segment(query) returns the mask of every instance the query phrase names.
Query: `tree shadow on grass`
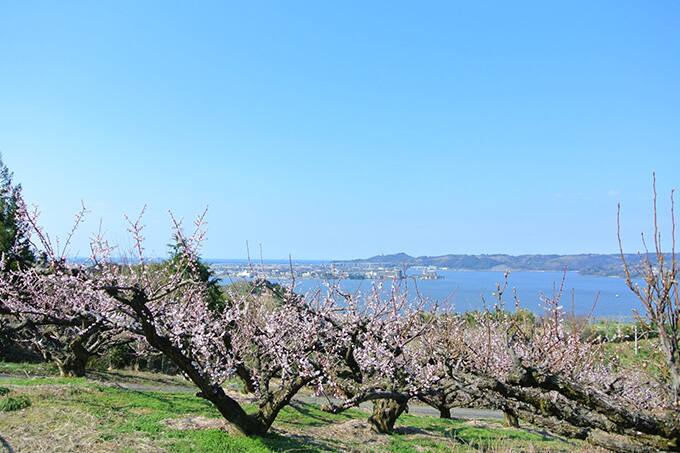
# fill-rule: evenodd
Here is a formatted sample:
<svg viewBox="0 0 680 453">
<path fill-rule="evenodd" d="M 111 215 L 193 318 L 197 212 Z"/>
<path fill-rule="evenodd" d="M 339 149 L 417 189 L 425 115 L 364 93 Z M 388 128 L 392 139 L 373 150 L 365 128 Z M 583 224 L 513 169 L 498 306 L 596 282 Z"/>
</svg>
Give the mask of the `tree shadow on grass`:
<svg viewBox="0 0 680 453">
<path fill-rule="evenodd" d="M 144 432 L 148 430 L 157 431 L 160 425 L 173 430 L 177 429 L 167 425 L 162 421 L 188 415 L 199 415 L 222 420 L 220 415 L 209 402 L 201 398 L 181 393 L 157 392 L 103 386 L 78 396 L 75 401 L 86 406 L 90 412 L 101 414 L 114 413 L 122 416 L 123 429 Z M 292 433 L 285 429 L 274 429 L 264 436 L 256 437 L 264 445 L 274 451 L 301 452 L 336 451 L 338 446 L 304 433 L 304 428 L 298 432 Z M 322 413 L 319 409 L 301 403 L 294 403 L 277 422 L 298 428 L 321 426 L 353 419 L 350 414 L 335 415 Z M 148 408 L 156 413 L 149 413 L 150 419 L 135 412 L 136 408 Z M 242 435 L 232 430 L 221 428 L 225 436 L 237 437 Z M 74 402 L 73 395 L 63 399 L 63 403 Z M 196 426 L 195 430 L 215 429 Z M 5 445 L 0 437 L 0 446 Z M 194 430 L 191 426 L 185 430 Z M 61 398 L 54 398 L 57 403 Z"/>
<path fill-rule="evenodd" d="M 332 451 L 337 451 L 337 446 L 326 442 L 314 437 L 301 434 L 294 434 L 286 433 L 285 435 L 274 432 L 271 432 L 259 438 L 269 448 L 275 451 L 296 452 L 307 452 Z"/>
<path fill-rule="evenodd" d="M 444 436 L 471 449 L 492 449 L 505 442 L 524 442 L 533 444 L 545 442 L 553 442 L 564 443 L 565 447 L 574 444 L 563 438 L 554 435 L 546 431 L 524 427 L 516 429 L 485 427 L 481 428 L 464 426 L 462 427 L 450 428 L 443 432 Z"/>
<path fill-rule="evenodd" d="M 140 391 L 128 389 L 120 389 L 120 391 L 128 393 L 139 399 L 147 399 L 155 402 L 157 404 L 149 404 L 155 409 L 165 413 L 169 416 L 186 414 L 207 415 L 222 420 L 221 416 L 211 404 L 204 399 L 183 394 L 176 395 L 172 393 Z M 335 450 L 332 445 L 310 436 L 302 434 L 279 433 L 275 430 L 259 437 L 262 443 L 273 450 L 277 451 L 314 452 L 326 450 Z M 303 405 L 298 405 L 299 407 L 293 409 L 300 413 L 301 417 L 312 418 L 316 415 L 314 410 Z M 128 412 L 131 407 L 113 408 L 104 401 L 90 401 L 91 406 L 99 406 L 103 409 L 118 410 Z M 235 436 L 242 436 L 236 432 L 227 430 L 224 435 Z M 318 424 L 328 424 L 330 421 L 319 418 Z M 309 423 L 300 422 L 300 426 L 313 426 Z M 134 407 L 145 407 L 145 404 L 135 404 Z"/>
<path fill-rule="evenodd" d="M 212 416 L 218 416 L 217 412 L 211 404 L 204 399 L 185 393 L 178 393 L 143 391 L 105 386 L 99 386 L 89 390 L 80 390 L 76 393 L 72 393 L 62 396 L 52 396 L 51 398 L 54 402 L 63 404 L 76 403 L 83 406 L 86 410 L 97 415 L 112 413 L 126 417 L 135 414 L 135 410 L 147 409 L 166 417 L 179 416 L 185 414 Z"/>
<path fill-rule="evenodd" d="M 415 435 L 434 436 L 434 434 L 429 430 L 421 428 L 409 426 L 399 426 L 394 429 L 394 433 L 402 435 Z"/>
<path fill-rule="evenodd" d="M 1 436 L 0 437 L 0 444 L 6 453 L 14 453 L 14 451 L 10 444 Z"/>
<path fill-rule="evenodd" d="M 356 419 L 358 417 L 350 412 L 342 412 L 338 414 L 333 414 L 325 412 L 311 404 L 292 401 L 287 407 L 280 417 L 280 422 L 291 425 L 304 426 L 310 426 L 317 427 L 334 423 L 341 423 L 345 421 Z"/>
<path fill-rule="evenodd" d="M 572 440 L 555 434 L 550 432 L 545 429 L 537 427 L 529 426 L 522 426 L 521 430 L 541 436 L 542 436 L 544 441 L 553 441 L 560 442 L 571 445 L 576 444 Z"/>
</svg>

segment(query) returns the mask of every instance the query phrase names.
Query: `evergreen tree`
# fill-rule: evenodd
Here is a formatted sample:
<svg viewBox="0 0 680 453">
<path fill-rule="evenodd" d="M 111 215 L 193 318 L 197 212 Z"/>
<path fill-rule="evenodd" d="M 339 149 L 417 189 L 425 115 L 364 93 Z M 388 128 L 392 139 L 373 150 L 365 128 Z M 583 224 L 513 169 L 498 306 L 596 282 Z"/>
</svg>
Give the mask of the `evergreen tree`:
<svg viewBox="0 0 680 453">
<path fill-rule="evenodd" d="M 19 216 L 19 205 L 21 198 L 21 184 L 13 184 L 13 175 L 5 164 L 0 155 L 0 254 L 4 255 L 7 267 L 11 269 L 16 269 L 20 266 L 35 263 L 35 257 L 29 241 L 26 226 Z"/>
<path fill-rule="evenodd" d="M 186 273 L 198 281 L 204 282 L 207 288 L 208 306 L 213 310 L 220 310 L 225 306 L 226 300 L 225 294 L 220 286 L 220 280 L 214 274 L 210 267 L 197 257 L 192 258 L 191 262 L 187 262 L 189 256 L 185 251 L 186 244 L 179 237 L 175 236 L 173 243 L 169 245 L 170 249 L 170 257 L 169 264 L 174 270 L 184 266 Z"/>
</svg>

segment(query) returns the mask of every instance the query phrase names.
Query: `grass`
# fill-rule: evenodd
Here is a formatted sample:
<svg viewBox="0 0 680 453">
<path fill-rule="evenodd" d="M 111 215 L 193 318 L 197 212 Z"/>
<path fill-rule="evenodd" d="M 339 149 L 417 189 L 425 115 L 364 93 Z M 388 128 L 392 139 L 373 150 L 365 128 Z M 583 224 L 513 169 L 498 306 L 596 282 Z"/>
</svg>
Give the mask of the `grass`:
<svg viewBox="0 0 680 453">
<path fill-rule="evenodd" d="M 0 376 L 4 377 L 3 382 L 11 382 L 16 384 L 43 383 L 73 383 L 79 380 L 83 382 L 117 383 L 136 384 L 151 387 L 171 386 L 193 388 L 192 384 L 181 377 L 151 372 L 127 370 L 88 370 L 86 378 L 60 378 L 58 368 L 50 363 L 4 362 L 0 360 Z"/>
<path fill-rule="evenodd" d="M 536 431 L 505 428 L 496 421 L 445 420 L 431 417 L 404 415 L 399 420 L 396 434 L 390 436 L 378 435 L 369 430 L 366 423 L 367 413 L 359 408 L 340 414 L 328 414 L 314 405 L 297 402 L 283 410 L 269 434 L 263 437 L 247 438 L 237 433 L 226 424 L 212 405 L 188 392 L 134 391 L 84 379 L 49 377 L 36 378 L 14 377 L 2 379 L 2 385 L 10 389 L 12 398 L 30 400 L 31 405 L 12 412 L 4 412 L 0 420 L 0 433 L 15 451 L 90 451 L 149 452 L 158 451 L 181 452 L 250 452 L 297 451 L 301 452 L 362 451 L 388 452 L 509 451 L 572 451 L 579 446 Z M 245 404 L 247 410 L 255 409 Z"/>
<path fill-rule="evenodd" d="M 390 452 L 420 452 L 424 451 L 439 452 L 462 451 L 572 451 L 578 449 L 579 443 L 571 443 L 567 441 L 536 430 L 528 430 L 502 427 L 499 422 L 483 421 L 444 420 L 436 418 L 405 415 L 399 420 L 408 427 L 391 437 Z"/>
<path fill-rule="evenodd" d="M 5 375 L 39 376 L 49 376 L 58 374 L 58 368 L 53 364 L 48 362 L 42 363 L 30 363 L 22 362 L 18 363 L 12 362 L 6 362 L 0 361 L 0 374 Z"/>
<path fill-rule="evenodd" d="M 603 344 L 603 350 L 606 360 L 610 363 L 615 363 L 620 370 L 631 369 L 645 370 L 651 375 L 657 377 L 665 377 L 668 373 L 663 356 L 659 347 L 659 340 L 655 338 L 653 339 L 643 339 L 638 341 L 638 350 L 636 355 L 633 342 L 607 343 Z"/>
<path fill-rule="evenodd" d="M 8 412 L 20 410 L 25 408 L 31 405 L 30 399 L 25 395 L 21 395 L 16 397 L 12 396 L 6 396 L 12 391 L 6 387 L 0 387 L 0 412 Z"/>
<path fill-rule="evenodd" d="M 31 403 L 30 399 L 24 395 L 16 397 L 7 396 L 7 397 L 0 398 L 0 412 L 6 412 L 17 411 L 29 407 Z"/>
<path fill-rule="evenodd" d="M 589 323 L 586 329 L 586 338 L 599 338 L 606 339 L 610 342 L 622 341 L 633 338 L 636 328 L 641 337 L 645 331 L 643 326 L 636 322 L 628 321 L 620 321 L 608 319 L 597 319 Z"/>
</svg>

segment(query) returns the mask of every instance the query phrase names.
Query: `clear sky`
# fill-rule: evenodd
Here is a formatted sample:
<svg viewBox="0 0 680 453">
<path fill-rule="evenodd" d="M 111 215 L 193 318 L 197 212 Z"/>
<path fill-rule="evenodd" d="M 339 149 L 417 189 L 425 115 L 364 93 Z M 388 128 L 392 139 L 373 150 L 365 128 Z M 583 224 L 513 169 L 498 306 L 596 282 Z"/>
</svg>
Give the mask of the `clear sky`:
<svg viewBox="0 0 680 453">
<path fill-rule="evenodd" d="M 281 2 L 35 2 L 0 1 L 0 151 L 30 201 L 42 207 L 44 224 L 52 234 L 65 234 L 82 199 L 92 212 L 71 253 L 84 254 L 87 237 L 101 218 L 112 240 L 124 243 L 123 213 L 134 214 L 146 203 L 149 252 L 161 255 L 169 236 L 168 208 L 188 219 L 209 205 L 209 239 L 203 252 L 206 257 L 245 257 L 245 240 L 254 248 L 262 242 L 265 258 L 348 258 L 403 251 L 414 255 L 456 253 L 568 253 L 616 251 L 615 203 L 622 201 L 626 238 L 634 252 L 639 231 L 649 227 L 651 172 L 657 170 L 661 195 L 680 183 L 680 1 L 593 1 L 552 2 Z"/>
</svg>

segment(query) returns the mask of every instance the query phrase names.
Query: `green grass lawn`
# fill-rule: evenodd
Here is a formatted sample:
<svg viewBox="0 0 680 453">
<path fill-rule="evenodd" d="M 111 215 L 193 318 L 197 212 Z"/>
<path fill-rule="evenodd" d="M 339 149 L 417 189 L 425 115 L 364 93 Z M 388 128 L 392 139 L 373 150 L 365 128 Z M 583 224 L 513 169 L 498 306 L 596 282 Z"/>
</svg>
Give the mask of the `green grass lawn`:
<svg viewBox="0 0 680 453">
<path fill-rule="evenodd" d="M 16 373 L 16 377 L 3 377 L 0 385 L 8 390 L 0 399 L 11 398 L 28 401 L 27 405 L 0 412 L 0 435 L 15 451 L 150 452 L 158 451 L 179 452 L 270 452 L 274 451 L 303 452 L 321 451 L 422 452 L 479 451 L 572 451 L 581 448 L 580 444 L 558 439 L 530 427 L 523 429 L 510 429 L 493 420 L 473 421 L 440 419 L 431 417 L 404 415 L 399 419 L 397 432 L 391 436 L 374 434 L 366 424 L 367 412 L 357 409 L 336 415 L 321 412 L 315 405 L 298 403 L 283 410 L 269 434 L 259 438 L 247 438 L 234 431 L 209 403 L 189 392 L 139 391 L 124 389 L 109 383 L 81 378 L 27 377 Z M 148 374 L 130 373 L 130 380 L 150 383 L 178 378 Z"/>
</svg>

